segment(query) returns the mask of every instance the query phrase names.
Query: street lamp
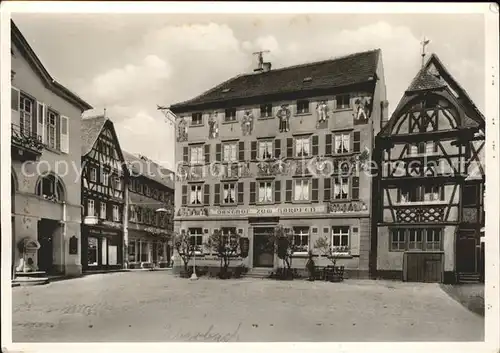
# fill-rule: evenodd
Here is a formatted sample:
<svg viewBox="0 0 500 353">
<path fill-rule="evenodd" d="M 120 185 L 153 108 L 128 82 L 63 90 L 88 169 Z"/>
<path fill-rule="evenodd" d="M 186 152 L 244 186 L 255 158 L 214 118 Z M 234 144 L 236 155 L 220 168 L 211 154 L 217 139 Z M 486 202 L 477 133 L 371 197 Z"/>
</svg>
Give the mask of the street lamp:
<svg viewBox="0 0 500 353">
<path fill-rule="evenodd" d="M 196 255 L 195 253 L 196 245 L 193 241 L 192 249 L 193 253 L 193 270 L 192 274 L 190 278 L 190 280 L 197 280 L 198 278 L 196 274 Z M 189 231 L 188 234 L 189 235 L 190 235 Z"/>
</svg>

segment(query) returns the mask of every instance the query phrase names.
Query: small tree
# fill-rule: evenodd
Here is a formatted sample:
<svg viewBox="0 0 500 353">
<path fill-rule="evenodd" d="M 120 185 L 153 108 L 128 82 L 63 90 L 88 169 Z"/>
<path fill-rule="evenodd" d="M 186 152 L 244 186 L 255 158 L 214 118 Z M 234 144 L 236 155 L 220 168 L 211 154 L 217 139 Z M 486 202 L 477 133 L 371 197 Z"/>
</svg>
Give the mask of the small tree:
<svg viewBox="0 0 500 353">
<path fill-rule="evenodd" d="M 239 234 L 231 233 L 227 235 L 223 235 L 220 230 L 215 230 L 210 236 L 206 245 L 209 248 L 216 253 L 220 260 L 220 269 L 221 271 L 220 276 L 224 278 L 227 276 L 229 266 L 232 258 L 240 255 L 239 251 L 240 238 Z"/>
<path fill-rule="evenodd" d="M 292 257 L 295 250 L 293 235 L 289 230 L 280 225 L 274 228 L 274 232 L 270 238 L 274 245 L 275 250 L 278 256 L 278 258 L 282 260 L 285 273 L 290 273 L 292 262 Z"/>
<path fill-rule="evenodd" d="M 185 274 L 189 273 L 188 272 L 188 265 L 190 260 L 194 255 L 194 247 L 191 243 L 191 238 L 189 233 L 182 231 L 184 232 L 174 234 L 174 246 L 178 254 L 181 258 L 183 262 Z"/>
<path fill-rule="evenodd" d="M 314 247 L 319 250 L 319 251 L 322 256 L 326 256 L 332 263 L 334 267 L 336 266 L 336 262 L 338 257 L 338 254 L 333 247 L 329 240 L 327 236 L 324 236 L 316 240 L 315 245 Z"/>
</svg>

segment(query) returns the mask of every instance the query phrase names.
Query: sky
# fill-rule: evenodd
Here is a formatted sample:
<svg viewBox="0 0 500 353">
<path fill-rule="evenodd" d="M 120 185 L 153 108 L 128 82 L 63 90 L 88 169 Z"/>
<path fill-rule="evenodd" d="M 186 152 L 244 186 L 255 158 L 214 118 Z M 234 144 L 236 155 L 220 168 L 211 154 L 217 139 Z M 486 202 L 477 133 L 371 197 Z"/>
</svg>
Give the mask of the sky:
<svg viewBox="0 0 500 353">
<path fill-rule="evenodd" d="M 286 14 L 223 14 L 38 14 L 18 13 L 11 16 L 46 68 L 53 77 L 96 108 L 84 115 L 102 114 L 105 107 L 107 116 L 114 122 L 122 148 L 128 152 L 142 154 L 168 167 L 174 166 L 175 129 L 157 109 L 157 105 L 167 106 L 196 96 L 233 76 L 252 71 L 257 58 L 251 53 L 257 50 L 271 50 L 263 59 L 271 61 L 274 68 L 327 59 L 360 51 L 381 48 L 390 112 L 394 109 L 421 65 L 421 43 L 423 36 L 431 40 L 426 52 L 436 53 L 457 81 L 464 87 L 480 110 L 484 113 L 485 101 L 485 51 L 484 18 L 482 14 Z"/>
</svg>

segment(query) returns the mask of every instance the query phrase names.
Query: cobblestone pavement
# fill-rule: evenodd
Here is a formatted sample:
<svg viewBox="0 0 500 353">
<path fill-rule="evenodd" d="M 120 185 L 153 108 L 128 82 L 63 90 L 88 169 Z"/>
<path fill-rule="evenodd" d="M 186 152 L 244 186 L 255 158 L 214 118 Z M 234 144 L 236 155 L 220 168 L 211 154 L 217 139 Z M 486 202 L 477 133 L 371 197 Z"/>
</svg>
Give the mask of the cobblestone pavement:
<svg viewBox="0 0 500 353">
<path fill-rule="evenodd" d="M 175 341 L 434 341 L 475 341 L 484 339 L 484 318 L 469 311 L 448 296 L 436 284 L 413 284 L 396 282 L 348 280 L 342 283 L 248 279 L 222 280 L 202 278 L 196 281 L 178 278 L 167 272 L 144 271 L 94 275 L 53 283 L 43 286 L 13 288 L 13 342 L 61 342 L 146 341 L 154 342 Z"/>
</svg>

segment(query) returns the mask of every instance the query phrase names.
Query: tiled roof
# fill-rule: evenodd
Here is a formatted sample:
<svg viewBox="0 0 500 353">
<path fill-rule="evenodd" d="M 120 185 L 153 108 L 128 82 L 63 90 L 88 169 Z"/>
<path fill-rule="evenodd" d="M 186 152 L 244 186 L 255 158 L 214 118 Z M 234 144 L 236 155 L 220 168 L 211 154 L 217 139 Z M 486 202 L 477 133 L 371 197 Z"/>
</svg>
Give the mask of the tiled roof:
<svg viewBox="0 0 500 353">
<path fill-rule="evenodd" d="M 107 120 L 107 118 L 101 115 L 100 116 L 88 117 L 81 119 L 81 128 L 82 156 L 84 156 L 90 152 L 96 141 L 103 127 Z"/>
<path fill-rule="evenodd" d="M 416 91 L 440 89 L 446 87 L 446 84 L 437 77 L 428 72 L 427 68 L 422 68 L 415 78 L 414 78 L 406 92 L 412 92 Z"/>
<path fill-rule="evenodd" d="M 172 105 L 170 109 L 175 113 L 188 107 L 202 104 L 227 101 L 234 99 L 264 96 L 274 94 L 347 86 L 373 80 L 376 72 L 380 49 L 376 49 L 327 60 L 271 70 L 267 72 L 239 75 L 228 80 L 192 99 Z"/>
<path fill-rule="evenodd" d="M 143 156 L 136 155 L 126 151 L 122 151 L 126 162 L 130 171 L 130 175 L 136 175 L 140 174 L 146 177 L 170 188 L 170 189 L 174 189 L 174 173 L 166 168 L 161 166 L 155 162 Z"/>
</svg>

